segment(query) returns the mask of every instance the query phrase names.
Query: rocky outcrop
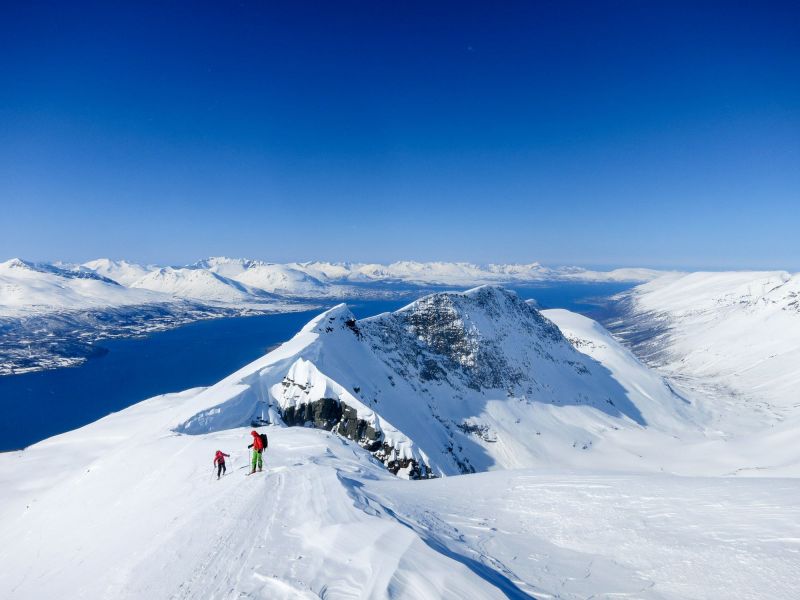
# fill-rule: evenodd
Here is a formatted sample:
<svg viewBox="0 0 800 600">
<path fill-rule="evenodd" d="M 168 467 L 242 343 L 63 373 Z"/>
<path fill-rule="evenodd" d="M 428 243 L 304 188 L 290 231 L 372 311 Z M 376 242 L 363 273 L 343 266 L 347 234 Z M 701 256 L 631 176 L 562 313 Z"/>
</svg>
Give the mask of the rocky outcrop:
<svg viewBox="0 0 800 600">
<path fill-rule="evenodd" d="M 380 418 L 342 387 L 322 374 L 312 363 L 301 359 L 293 364 L 280 383 L 272 387 L 271 395 L 276 400 L 281 417 L 287 426 L 297 426 L 312 427 L 329 431 L 355 442 L 368 451 L 394 474 L 414 479 L 429 478 L 433 476 L 429 467 L 421 457 L 412 450 L 413 444 L 408 438 Z M 358 336 L 354 321 L 347 325 Z"/>
<path fill-rule="evenodd" d="M 384 435 L 365 420 L 358 418 L 357 411 L 333 398 L 322 398 L 308 403 L 285 407 L 281 412 L 282 419 L 287 426 L 304 426 L 327 430 L 354 441 L 367 450 L 391 472 L 397 476 L 401 471 L 411 479 L 424 479 L 433 477 L 429 467 L 417 459 L 400 456 L 394 447 L 384 441 Z"/>
</svg>

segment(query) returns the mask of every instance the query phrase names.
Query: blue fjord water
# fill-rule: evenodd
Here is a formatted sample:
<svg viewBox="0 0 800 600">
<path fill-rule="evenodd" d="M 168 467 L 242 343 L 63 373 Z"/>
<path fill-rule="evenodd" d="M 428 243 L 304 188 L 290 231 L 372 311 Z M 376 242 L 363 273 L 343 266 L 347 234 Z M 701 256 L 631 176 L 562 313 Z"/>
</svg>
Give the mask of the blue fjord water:
<svg viewBox="0 0 800 600">
<path fill-rule="evenodd" d="M 76 367 L 18 375 L 0 377 L 0 451 L 22 448 L 45 438 L 77 428 L 152 396 L 212 384 L 265 353 L 270 348 L 289 339 L 319 311 L 227 318 L 196 322 L 171 330 L 152 334 L 145 338 L 106 340 L 100 344 L 109 351 Z M 595 317 L 602 316 L 604 298 L 629 288 L 630 284 L 599 284 L 560 283 L 514 288 L 524 299 L 535 298 L 542 308 L 565 308 Z M 358 301 L 350 305 L 356 317 L 361 318 L 400 308 L 411 300 L 393 301 Z M 419 296 L 429 293 L 429 289 L 419 292 Z"/>
</svg>

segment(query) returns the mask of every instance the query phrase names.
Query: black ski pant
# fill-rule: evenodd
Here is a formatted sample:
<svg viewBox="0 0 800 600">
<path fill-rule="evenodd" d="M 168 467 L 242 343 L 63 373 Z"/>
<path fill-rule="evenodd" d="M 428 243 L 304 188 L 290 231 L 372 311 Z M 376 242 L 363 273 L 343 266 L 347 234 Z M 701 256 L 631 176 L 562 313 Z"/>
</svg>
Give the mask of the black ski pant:
<svg viewBox="0 0 800 600">
<path fill-rule="evenodd" d="M 218 462 L 218 470 L 217 468 L 218 474 L 218 478 L 223 474 L 224 474 L 226 470 L 226 466 L 224 462 Z"/>
</svg>

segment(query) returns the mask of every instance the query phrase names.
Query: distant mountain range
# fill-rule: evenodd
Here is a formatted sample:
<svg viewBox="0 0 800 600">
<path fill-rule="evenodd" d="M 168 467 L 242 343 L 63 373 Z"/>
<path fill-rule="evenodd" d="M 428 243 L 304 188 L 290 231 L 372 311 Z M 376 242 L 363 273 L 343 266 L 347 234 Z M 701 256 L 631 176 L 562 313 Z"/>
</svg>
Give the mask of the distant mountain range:
<svg viewBox="0 0 800 600">
<path fill-rule="evenodd" d="M 398 293 L 398 285 L 415 286 L 467 287 L 489 283 L 522 284 L 547 281 L 622 282 L 645 282 L 664 274 L 660 271 L 636 268 L 596 271 L 573 267 L 547 268 L 537 263 L 481 266 L 469 263 L 421 262 L 398 262 L 390 264 L 313 262 L 280 264 L 255 260 L 214 257 L 181 267 L 134 264 L 123 260 L 98 259 L 78 265 L 62 263 L 46 264 L 13 259 L 0 264 L 0 316 L 104 306 L 119 306 L 169 301 L 176 298 L 218 305 L 249 306 L 253 308 L 273 303 L 280 297 L 299 299 L 344 298 L 389 296 Z"/>
<path fill-rule="evenodd" d="M 313 262 L 280 264 L 247 259 L 213 257 L 182 267 L 133 264 L 123 260 L 98 259 L 78 265 L 63 263 L 35 263 L 15 258 L 0 264 L 0 315 L 9 317 L 61 311 L 166 303 L 179 299 L 211 305 L 270 311 L 287 299 L 334 299 L 397 296 L 403 286 L 467 287 L 489 283 L 525 284 L 547 281 L 632 281 L 649 281 L 665 273 L 648 269 L 619 269 L 605 272 L 588 270 L 576 267 L 547 268 L 538 264 L 481 266 L 468 263 L 420 262 L 399 262 L 386 265 L 377 264 Z"/>
</svg>

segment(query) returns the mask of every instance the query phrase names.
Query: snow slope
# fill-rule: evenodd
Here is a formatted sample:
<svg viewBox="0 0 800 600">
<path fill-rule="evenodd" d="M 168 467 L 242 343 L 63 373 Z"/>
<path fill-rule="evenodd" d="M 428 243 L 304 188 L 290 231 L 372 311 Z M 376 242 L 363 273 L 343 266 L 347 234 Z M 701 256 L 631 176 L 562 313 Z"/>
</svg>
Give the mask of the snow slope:
<svg viewBox="0 0 800 600">
<path fill-rule="evenodd" d="M 721 428 L 736 427 L 745 431 L 772 426 L 784 420 L 800 418 L 800 280 L 800 274 L 777 272 L 741 272 L 699 273 L 667 276 L 637 287 L 619 297 L 622 314 L 611 326 L 616 333 L 628 341 L 639 355 L 682 386 L 704 396 L 708 410 L 719 415 Z"/>
<path fill-rule="evenodd" d="M 796 546 L 800 535 L 800 483 L 797 479 L 693 478 L 646 474 L 540 470 L 497 471 L 428 481 L 407 481 L 393 477 L 356 444 L 317 429 L 269 427 L 266 472 L 244 477 L 250 428 L 236 428 L 199 435 L 178 435 L 171 430 L 202 390 L 152 398 L 83 428 L 0 458 L 0 597 L 23 600 L 47 597 L 104 599 L 207 598 L 447 599 L 458 600 L 505 598 L 775 599 L 793 597 L 800 572 Z M 227 475 L 217 482 L 210 465 L 216 448 L 230 453 Z"/>
<path fill-rule="evenodd" d="M 88 270 L 70 270 L 50 265 L 33 263 L 17 259 L 12 259 L 0 264 L 0 316 L 17 317 L 60 310 L 81 310 L 169 302 L 169 297 L 146 290 L 131 290 L 107 278 Z"/>
</svg>

